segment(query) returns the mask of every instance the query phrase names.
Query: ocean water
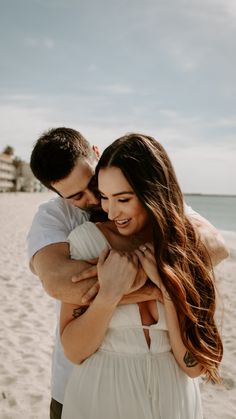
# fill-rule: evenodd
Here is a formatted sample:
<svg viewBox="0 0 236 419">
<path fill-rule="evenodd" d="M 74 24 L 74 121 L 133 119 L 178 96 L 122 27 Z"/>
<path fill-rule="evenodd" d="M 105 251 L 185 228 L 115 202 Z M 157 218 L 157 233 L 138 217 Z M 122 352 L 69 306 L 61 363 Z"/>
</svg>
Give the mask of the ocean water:
<svg viewBox="0 0 236 419">
<path fill-rule="evenodd" d="M 203 195 L 185 195 L 185 202 L 207 219 L 216 227 L 221 230 L 234 231 L 236 232 L 236 196 L 225 196 Z"/>
</svg>

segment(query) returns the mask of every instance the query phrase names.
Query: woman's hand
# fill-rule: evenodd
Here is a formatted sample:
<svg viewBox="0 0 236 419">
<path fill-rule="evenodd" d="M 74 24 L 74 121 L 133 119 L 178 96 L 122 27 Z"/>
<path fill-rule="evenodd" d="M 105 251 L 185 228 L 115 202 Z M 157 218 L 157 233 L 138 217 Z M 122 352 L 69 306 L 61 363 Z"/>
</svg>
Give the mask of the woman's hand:
<svg viewBox="0 0 236 419">
<path fill-rule="evenodd" d="M 135 292 L 144 286 L 148 278 L 146 273 L 144 271 L 139 261 L 138 262 L 138 271 L 135 279 L 133 283 L 126 294 L 127 295 Z M 131 253 L 131 257 L 133 257 L 133 253 Z M 135 257 L 137 257 L 136 254 Z"/>
<path fill-rule="evenodd" d="M 137 254 L 121 253 L 117 251 L 106 248 L 100 255 L 98 261 L 97 269 L 98 273 L 98 279 L 100 287 L 99 291 L 99 295 L 104 297 L 107 299 L 112 300 L 118 303 L 123 296 L 123 295 L 128 293 L 135 281 L 138 272 L 139 264 L 139 260 Z"/>
<path fill-rule="evenodd" d="M 142 245 L 137 249 L 134 252 L 137 256 L 142 267 L 145 272 L 150 280 L 158 287 L 162 290 L 163 285 L 160 277 L 156 263 L 154 252 L 154 247 L 152 243 L 144 243 L 146 244 Z"/>
</svg>

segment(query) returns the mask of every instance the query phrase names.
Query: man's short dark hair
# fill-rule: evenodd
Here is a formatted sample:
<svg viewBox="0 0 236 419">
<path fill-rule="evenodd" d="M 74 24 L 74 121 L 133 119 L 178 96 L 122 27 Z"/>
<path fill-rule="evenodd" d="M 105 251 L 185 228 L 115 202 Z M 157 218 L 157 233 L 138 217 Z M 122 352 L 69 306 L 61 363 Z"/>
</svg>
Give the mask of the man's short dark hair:
<svg viewBox="0 0 236 419">
<path fill-rule="evenodd" d="M 42 134 L 36 142 L 31 154 L 30 165 L 32 171 L 35 177 L 40 180 L 41 183 L 48 188 L 54 190 L 51 184 L 66 178 L 71 173 L 79 158 L 91 158 L 93 154 L 92 148 L 88 141 L 83 137 L 81 133 L 74 129 L 63 127 L 58 127 L 60 128 L 51 129 Z"/>
</svg>

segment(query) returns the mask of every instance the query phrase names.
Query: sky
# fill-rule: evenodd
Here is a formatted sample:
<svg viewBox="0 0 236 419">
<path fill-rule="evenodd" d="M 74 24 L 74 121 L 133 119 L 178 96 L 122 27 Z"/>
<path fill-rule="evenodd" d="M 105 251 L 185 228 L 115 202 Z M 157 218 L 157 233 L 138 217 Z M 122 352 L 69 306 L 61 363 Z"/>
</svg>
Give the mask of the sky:
<svg viewBox="0 0 236 419">
<path fill-rule="evenodd" d="M 114 140 L 125 133 L 134 131 L 151 135 L 160 141 L 166 149 L 174 165 L 183 193 L 236 194 L 236 0 L 32 0 L 0 0 L 0 152 L 8 145 L 13 146 L 18 157 L 29 161 L 33 145 L 39 136 L 47 129 L 60 126 L 76 128 L 93 144 L 98 145 L 101 151 Z"/>
</svg>

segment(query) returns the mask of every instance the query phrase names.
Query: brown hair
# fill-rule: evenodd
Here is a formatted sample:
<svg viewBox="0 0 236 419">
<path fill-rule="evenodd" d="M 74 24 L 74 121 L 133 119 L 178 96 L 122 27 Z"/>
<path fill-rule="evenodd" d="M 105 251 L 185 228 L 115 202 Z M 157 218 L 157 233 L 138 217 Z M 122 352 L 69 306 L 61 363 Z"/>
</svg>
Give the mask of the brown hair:
<svg viewBox="0 0 236 419">
<path fill-rule="evenodd" d="M 182 339 L 186 347 L 203 367 L 207 378 L 216 382 L 220 381 L 218 369 L 223 353 L 222 341 L 216 325 L 214 317 L 216 305 L 216 294 L 213 275 L 210 269 L 211 265 L 208 253 L 185 214 L 183 198 L 172 164 L 166 152 L 159 142 L 149 136 L 131 133 L 114 141 L 103 153 L 98 163 L 97 174 L 101 168 L 114 166 L 119 168 L 148 212 L 153 228 L 153 239 L 157 264 L 163 283 L 175 305 L 178 315 Z"/>
</svg>

